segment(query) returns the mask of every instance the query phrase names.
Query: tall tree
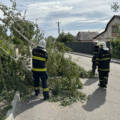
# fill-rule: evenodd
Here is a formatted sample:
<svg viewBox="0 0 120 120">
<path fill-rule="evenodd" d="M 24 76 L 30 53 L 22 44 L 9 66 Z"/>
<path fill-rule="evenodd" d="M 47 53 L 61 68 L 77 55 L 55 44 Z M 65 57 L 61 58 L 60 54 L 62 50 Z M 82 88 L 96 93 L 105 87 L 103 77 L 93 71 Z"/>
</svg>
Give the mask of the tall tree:
<svg viewBox="0 0 120 120">
<path fill-rule="evenodd" d="M 34 23 L 27 20 L 21 15 L 21 13 L 16 10 L 16 4 L 13 0 L 12 5 L 12 7 L 7 7 L 7 6 L 0 3 L 0 10 L 3 12 L 4 16 L 3 18 L 0 18 L 0 21 L 4 24 L 0 25 L 0 98 L 8 100 L 9 100 L 9 96 L 16 91 L 20 91 L 22 97 L 23 96 L 28 95 L 29 92 L 32 86 L 32 76 L 31 71 L 32 70 L 28 69 L 30 64 L 30 60 L 31 54 L 30 56 L 31 49 L 29 49 L 39 41 L 39 39 L 42 39 L 42 35 L 43 35 L 40 31 L 38 25 L 34 24 Z M 16 58 L 16 46 L 19 50 L 20 54 L 20 56 Z M 9 29 L 9 37 L 7 33 L 7 32 Z M 28 88 L 25 87 L 28 86 Z"/>
<path fill-rule="evenodd" d="M 75 41 L 75 37 L 70 33 L 65 34 L 63 31 L 59 36 L 58 35 L 57 41 L 62 42 L 66 43 L 64 42 L 70 42 Z"/>
</svg>

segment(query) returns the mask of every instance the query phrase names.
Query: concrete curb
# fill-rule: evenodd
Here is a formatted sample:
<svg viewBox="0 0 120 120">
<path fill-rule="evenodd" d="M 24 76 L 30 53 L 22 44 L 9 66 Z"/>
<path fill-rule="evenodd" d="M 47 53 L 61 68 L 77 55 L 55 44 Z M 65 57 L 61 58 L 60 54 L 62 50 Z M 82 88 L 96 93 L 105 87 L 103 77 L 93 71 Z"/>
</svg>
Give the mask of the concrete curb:
<svg viewBox="0 0 120 120">
<path fill-rule="evenodd" d="M 16 109 L 16 107 L 18 103 L 20 100 L 20 96 L 19 92 L 16 92 L 16 93 L 13 100 L 11 104 L 12 104 L 12 109 L 10 109 L 7 113 L 7 118 L 4 120 L 15 120 L 15 114 L 14 116 Z"/>
<path fill-rule="evenodd" d="M 92 55 L 81 53 L 74 52 L 70 52 L 68 53 L 73 54 L 86 57 L 92 58 Z"/>
<path fill-rule="evenodd" d="M 92 55 L 81 53 L 73 52 L 69 52 L 72 54 L 73 54 L 86 57 L 92 58 Z M 111 62 L 114 63 L 120 64 L 120 60 L 118 59 L 112 59 Z"/>
</svg>

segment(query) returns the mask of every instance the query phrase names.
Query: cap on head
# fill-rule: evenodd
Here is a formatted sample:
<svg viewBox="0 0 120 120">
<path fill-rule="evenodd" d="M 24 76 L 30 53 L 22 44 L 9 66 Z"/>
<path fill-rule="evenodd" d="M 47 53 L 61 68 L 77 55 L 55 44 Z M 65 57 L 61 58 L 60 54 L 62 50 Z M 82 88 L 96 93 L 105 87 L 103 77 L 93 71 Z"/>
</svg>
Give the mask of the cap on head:
<svg viewBox="0 0 120 120">
<path fill-rule="evenodd" d="M 40 39 L 38 46 L 44 48 L 45 50 L 46 46 L 46 42 L 43 38 L 41 41 Z"/>
</svg>

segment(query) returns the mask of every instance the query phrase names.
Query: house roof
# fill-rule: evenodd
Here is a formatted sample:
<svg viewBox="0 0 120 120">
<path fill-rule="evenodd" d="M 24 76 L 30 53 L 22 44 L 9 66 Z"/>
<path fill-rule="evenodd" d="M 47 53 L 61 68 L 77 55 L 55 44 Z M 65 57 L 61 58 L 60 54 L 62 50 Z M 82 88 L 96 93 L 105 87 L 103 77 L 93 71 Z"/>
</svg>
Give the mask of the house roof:
<svg viewBox="0 0 120 120">
<path fill-rule="evenodd" d="M 81 41 L 91 40 L 95 37 L 94 36 L 98 35 L 98 32 L 93 32 L 87 31 L 89 32 L 84 32 L 80 31 L 82 32 L 78 32 L 76 38 L 76 39 L 80 41 L 83 40 Z"/>
<path fill-rule="evenodd" d="M 116 15 L 115 14 L 107 24 L 105 30 L 93 38 L 94 39 L 95 39 L 106 32 L 108 28 L 108 27 L 112 21 L 116 18 L 119 18 L 120 20 L 120 16 Z"/>
</svg>

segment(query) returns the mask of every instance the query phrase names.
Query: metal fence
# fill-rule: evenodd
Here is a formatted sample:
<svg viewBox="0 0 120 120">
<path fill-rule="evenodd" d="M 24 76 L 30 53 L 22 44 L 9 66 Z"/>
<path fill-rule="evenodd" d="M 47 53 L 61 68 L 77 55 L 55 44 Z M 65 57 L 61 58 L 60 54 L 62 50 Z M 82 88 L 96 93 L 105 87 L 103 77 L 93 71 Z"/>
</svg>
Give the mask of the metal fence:
<svg viewBox="0 0 120 120">
<path fill-rule="evenodd" d="M 84 53 L 88 54 L 92 54 L 93 52 L 94 45 L 93 42 L 68 42 L 70 43 L 65 43 L 67 46 L 71 48 L 73 52 Z M 110 49 L 110 42 L 107 42 L 107 45 Z"/>
</svg>

